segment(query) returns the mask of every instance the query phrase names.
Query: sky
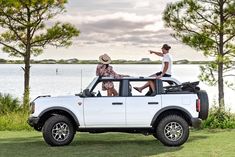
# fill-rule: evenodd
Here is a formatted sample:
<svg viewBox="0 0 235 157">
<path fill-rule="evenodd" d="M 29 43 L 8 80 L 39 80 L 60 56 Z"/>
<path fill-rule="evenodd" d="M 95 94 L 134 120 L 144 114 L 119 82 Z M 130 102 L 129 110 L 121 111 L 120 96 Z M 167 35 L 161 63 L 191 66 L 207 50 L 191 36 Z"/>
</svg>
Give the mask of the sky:
<svg viewBox="0 0 235 157">
<path fill-rule="evenodd" d="M 51 21 L 52 23 L 57 21 L 70 23 L 77 27 L 81 32 L 79 37 L 73 39 L 73 45 L 67 48 L 62 48 L 46 47 L 43 54 L 33 59 L 66 59 L 75 58 L 85 60 L 96 60 L 102 54 L 106 53 L 113 59 L 139 60 L 142 58 L 149 58 L 152 60 L 161 60 L 156 56 L 149 54 L 148 50 L 161 51 L 161 46 L 166 43 L 170 45 L 172 48 L 170 52 L 175 60 L 187 59 L 190 60 L 206 60 L 206 58 L 199 52 L 189 47 L 182 44 L 171 36 L 172 30 L 168 28 L 164 27 L 164 23 L 162 20 L 162 14 L 167 3 L 178 1 L 176 0 L 68 0 L 68 4 L 66 6 L 67 12 L 57 16 Z M 0 58 L 10 59 L 7 54 L 5 54 L 0 51 Z"/>
</svg>

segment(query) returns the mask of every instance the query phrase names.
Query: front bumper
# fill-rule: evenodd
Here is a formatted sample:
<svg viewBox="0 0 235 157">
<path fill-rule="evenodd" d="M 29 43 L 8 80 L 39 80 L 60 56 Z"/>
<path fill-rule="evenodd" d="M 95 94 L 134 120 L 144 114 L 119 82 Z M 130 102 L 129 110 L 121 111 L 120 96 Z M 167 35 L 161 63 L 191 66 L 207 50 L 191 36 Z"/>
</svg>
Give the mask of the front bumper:
<svg viewBox="0 0 235 157">
<path fill-rule="evenodd" d="M 27 121 L 28 124 L 32 127 L 36 126 L 38 124 L 39 120 L 39 118 L 37 117 L 29 117 Z"/>
<path fill-rule="evenodd" d="M 191 118 L 192 126 L 194 128 L 200 128 L 202 121 L 200 118 Z"/>
</svg>

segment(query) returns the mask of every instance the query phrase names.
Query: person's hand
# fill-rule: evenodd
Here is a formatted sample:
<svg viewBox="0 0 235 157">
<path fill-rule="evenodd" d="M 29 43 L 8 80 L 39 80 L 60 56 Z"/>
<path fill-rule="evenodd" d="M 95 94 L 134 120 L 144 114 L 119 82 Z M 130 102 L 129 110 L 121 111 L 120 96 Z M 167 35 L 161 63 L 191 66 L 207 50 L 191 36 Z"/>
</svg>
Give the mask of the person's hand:
<svg viewBox="0 0 235 157">
<path fill-rule="evenodd" d="M 154 52 L 150 50 L 149 51 L 151 55 L 152 53 Z"/>
<path fill-rule="evenodd" d="M 101 68 L 102 69 L 106 69 L 106 65 L 104 63 Z"/>
</svg>

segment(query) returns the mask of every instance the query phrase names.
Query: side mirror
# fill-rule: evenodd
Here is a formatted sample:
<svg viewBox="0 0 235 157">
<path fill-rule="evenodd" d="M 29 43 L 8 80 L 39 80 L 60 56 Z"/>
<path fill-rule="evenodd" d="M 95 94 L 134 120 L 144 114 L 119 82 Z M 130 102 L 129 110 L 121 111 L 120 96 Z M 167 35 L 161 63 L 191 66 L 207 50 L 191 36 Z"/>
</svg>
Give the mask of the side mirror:
<svg viewBox="0 0 235 157">
<path fill-rule="evenodd" d="M 94 95 L 88 90 L 90 89 L 87 89 L 83 90 L 83 96 L 86 97 L 93 97 Z"/>
</svg>

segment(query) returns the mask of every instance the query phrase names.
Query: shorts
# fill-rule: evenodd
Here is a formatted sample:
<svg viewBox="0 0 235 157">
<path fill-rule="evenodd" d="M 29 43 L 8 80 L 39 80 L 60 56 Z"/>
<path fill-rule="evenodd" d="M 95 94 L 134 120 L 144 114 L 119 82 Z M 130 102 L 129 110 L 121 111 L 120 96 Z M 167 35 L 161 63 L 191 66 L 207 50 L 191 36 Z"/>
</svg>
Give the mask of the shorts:
<svg viewBox="0 0 235 157">
<path fill-rule="evenodd" d="M 170 77 L 172 76 L 168 74 L 164 74 L 163 77 Z M 161 71 L 155 74 L 157 75 L 158 76 L 159 76 L 163 73 Z"/>
</svg>

